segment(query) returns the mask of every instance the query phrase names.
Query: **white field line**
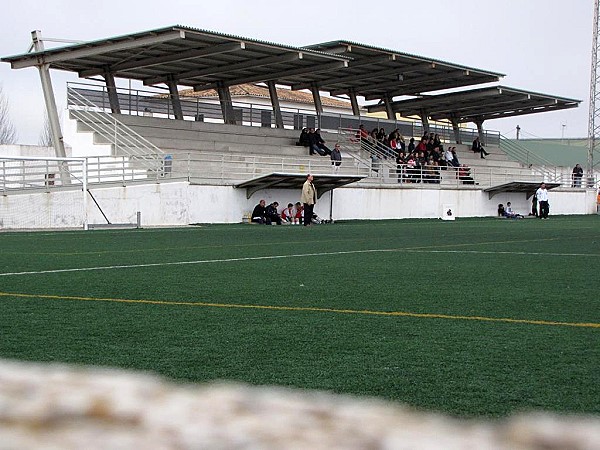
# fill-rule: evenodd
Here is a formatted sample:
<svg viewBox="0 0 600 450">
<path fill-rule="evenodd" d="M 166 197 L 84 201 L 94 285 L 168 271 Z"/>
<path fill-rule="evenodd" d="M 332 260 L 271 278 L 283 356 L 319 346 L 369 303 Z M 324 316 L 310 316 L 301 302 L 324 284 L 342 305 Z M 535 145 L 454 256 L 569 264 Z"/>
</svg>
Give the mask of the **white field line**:
<svg viewBox="0 0 600 450">
<path fill-rule="evenodd" d="M 588 257 L 598 257 L 598 254 L 569 253 L 516 252 L 504 251 L 483 251 L 461 250 L 443 250 L 421 249 L 374 249 L 347 251 L 311 253 L 303 254 L 279 255 L 252 257 L 234 258 L 172 262 L 120 265 L 103 266 L 76 268 L 57 269 L 34 271 L 10 272 L 0 273 L 0 276 L 16 276 L 40 274 L 109 270 L 134 268 L 157 267 L 203 264 L 266 260 L 309 257 L 330 256 L 354 254 L 396 252 L 419 253 L 457 253 L 480 254 L 495 254 L 510 255 L 533 256 Z"/>
</svg>

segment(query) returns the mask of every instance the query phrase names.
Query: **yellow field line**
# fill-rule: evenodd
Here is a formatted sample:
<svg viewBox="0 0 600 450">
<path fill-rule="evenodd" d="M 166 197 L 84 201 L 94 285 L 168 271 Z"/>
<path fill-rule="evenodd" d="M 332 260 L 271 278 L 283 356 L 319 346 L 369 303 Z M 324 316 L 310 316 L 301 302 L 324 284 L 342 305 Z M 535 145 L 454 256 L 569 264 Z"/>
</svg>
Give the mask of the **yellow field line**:
<svg viewBox="0 0 600 450">
<path fill-rule="evenodd" d="M 600 323 L 559 322 L 555 321 L 487 317 L 424 313 L 414 313 L 398 311 L 381 311 L 307 307 L 298 307 L 288 306 L 228 304 L 204 302 L 163 301 L 159 300 L 103 298 L 71 296 L 66 296 L 35 294 L 0 292 L 0 297 L 33 298 L 64 300 L 110 302 L 137 304 L 146 304 L 170 306 L 195 306 L 221 308 L 252 309 L 265 310 L 311 312 L 321 312 L 343 314 L 354 314 L 419 318 L 462 320 L 540 325 L 591 328 L 600 328 Z"/>
</svg>

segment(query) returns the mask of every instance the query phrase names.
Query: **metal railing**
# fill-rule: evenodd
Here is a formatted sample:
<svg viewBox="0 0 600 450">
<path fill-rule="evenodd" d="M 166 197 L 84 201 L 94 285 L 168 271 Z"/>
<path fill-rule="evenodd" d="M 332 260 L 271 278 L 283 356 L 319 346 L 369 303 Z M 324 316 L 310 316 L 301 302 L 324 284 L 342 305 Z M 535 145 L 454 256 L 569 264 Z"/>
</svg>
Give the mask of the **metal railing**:
<svg viewBox="0 0 600 450">
<path fill-rule="evenodd" d="M 57 161 L 52 159 L 45 160 L 41 158 L 35 159 L 0 158 L 0 191 L 4 196 L 9 193 L 33 190 L 42 190 L 48 192 L 52 190 L 64 188 L 81 188 L 84 177 L 84 168 L 82 164 L 71 162 L 66 166 Z M 115 184 L 125 185 L 137 182 L 160 181 L 164 176 L 164 172 L 149 171 L 145 169 L 136 168 L 131 162 L 129 157 L 124 156 L 118 157 L 101 156 L 84 158 L 87 162 L 86 172 L 88 185 L 97 184 Z M 71 179 L 71 183 L 64 185 L 59 175 L 60 169 L 66 167 Z"/>
<path fill-rule="evenodd" d="M 552 167 L 554 164 L 546 159 L 530 151 L 525 147 L 514 141 L 502 135 L 500 137 L 500 148 L 509 156 L 525 165 L 530 166 Z"/>
<path fill-rule="evenodd" d="M 125 185 L 139 183 L 174 181 L 180 180 L 203 184 L 231 185 L 273 172 L 351 175 L 363 177 L 358 185 L 391 185 L 415 188 L 471 188 L 482 189 L 513 181 L 526 181 L 538 183 L 542 181 L 559 183 L 564 187 L 572 187 L 571 174 L 557 170 L 543 179 L 533 170 L 528 168 L 480 167 L 410 166 L 406 164 L 397 165 L 389 161 L 382 170 L 375 171 L 372 164 L 352 156 L 352 151 L 344 150 L 342 164 L 338 167 L 333 166 L 327 157 L 279 157 L 217 152 L 192 152 L 175 154 L 170 163 L 163 166 L 160 172 L 151 172 L 135 167 L 127 157 L 87 157 L 87 178 L 88 186 L 107 184 Z M 0 158 L 0 193 L 4 195 L 34 190 L 49 192 L 56 189 L 81 187 L 83 176 L 82 164 L 70 164 L 69 169 L 73 184 L 63 186 L 59 175 L 59 163 L 51 160 L 30 161 Z M 592 185 L 584 183 L 574 187 L 582 189 L 598 185 L 595 178 Z"/>
<path fill-rule="evenodd" d="M 426 134 L 421 122 L 404 119 L 391 120 L 372 116 L 356 116 L 349 114 L 326 112 L 318 115 L 314 109 L 302 108 L 280 107 L 285 128 L 300 130 L 305 127 L 334 131 L 340 128 L 357 128 L 361 123 L 369 130 L 376 128 L 384 128 L 388 133 L 396 129 L 405 137 L 420 137 Z M 227 123 L 232 121 L 239 125 L 263 127 L 275 127 L 275 116 L 271 105 L 233 100 L 232 118 L 227 116 L 229 110 L 221 107 L 221 102 L 216 98 L 203 98 L 180 96 L 180 102 L 184 118 L 200 121 Z M 165 92 L 122 88 L 117 88 L 116 92 L 122 114 L 174 118 L 174 113 L 171 95 Z M 106 86 L 86 83 L 68 83 L 68 89 L 74 90 L 94 104 L 105 110 L 110 110 L 110 102 Z M 446 141 L 454 141 L 454 131 L 452 126 L 438 123 L 431 123 L 428 131 L 437 134 Z M 499 145 L 500 132 L 485 129 L 483 139 L 485 145 Z M 459 128 L 461 142 L 471 142 L 479 135 L 477 130 L 472 128 Z"/>
<path fill-rule="evenodd" d="M 77 120 L 99 135 L 104 140 L 113 147 L 115 156 L 123 152 L 132 162 L 136 162 L 141 168 L 158 173 L 162 169 L 165 153 L 149 141 L 126 125 L 117 120 L 113 115 L 107 113 L 103 107 L 95 104 L 76 90 L 68 87 L 67 94 L 70 114 Z"/>
</svg>

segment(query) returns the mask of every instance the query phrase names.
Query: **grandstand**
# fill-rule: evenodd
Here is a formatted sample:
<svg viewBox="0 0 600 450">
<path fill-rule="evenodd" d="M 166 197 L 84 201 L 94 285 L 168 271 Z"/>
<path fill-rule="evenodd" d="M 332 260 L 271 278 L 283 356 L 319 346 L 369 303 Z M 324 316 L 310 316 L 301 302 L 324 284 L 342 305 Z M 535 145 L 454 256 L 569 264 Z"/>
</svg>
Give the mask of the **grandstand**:
<svg viewBox="0 0 600 450">
<path fill-rule="evenodd" d="M 500 86 L 465 90 L 443 95 L 435 92 L 499 81 L 502 74 L 347 41 L 338 41 L 297 48 L 178 26 L 4 58 L 15 68 L 36 66 L 76 72 L 84 78 L 103 76 L 105 84 L 72 84 L 67 91 L 68 114 L 64 117 L 65 142 L 73 144 L 68 156 L 89 158 L 87 180 L 94 201 L 88 203 L 88 216 L 91 222 L 130 223 L 141 213 L 143 225 L 152 226 L 239 222 L 262 197 L 283 204 L 299 199 L 298 179 L 312 172 L 323 187 L 315 212 L 321 216 L 336 219 L 439 218 L 447 205 L 451 205 L 457 217 L 496 216 L 496 204 L 511 201 L 515 210 L 529 212 L 531 188 L 542 181 L 553 184 L 552 205 L 553 214 L 588 214 L 596 212 L 596 174 L 588 174 L 582 188 L 571 188 L 570 167 L 561 167 L 492 131 L 483 129 L 484 120 L 577 107 L 581 101 Z M 355 136 L 360 123 L 370 128 L 399 129 L 406 140 L 431 132 L 440 134 L 444 145 L 456 146 L 460 162 L 468 166 L 472 184 L 464 183 L 455 169 L 439 170 L 439 183 L 409 183 L 401 174 L 406 171 L 382 148 L 369 148 Z M 48 195 L 60 197 L 63 190 L 79 184 L 64 171 L 58 174 L 52 166 L 39 175 L 41 181 L 18 186 L 12 165 L 9 173 L 3 164 L 3 211 L 14 211 L 25 198 L 39 209 L 47 208 L 48 225 L 73 222 L 56 216 L 69 212 L 43 206 Z M 301 127 L 321 127 L 327 143 L 341 142 L 344 163 L 335 174 L 328 158 L 312 156 L 296 143 Z M 232 88 L 247 83 L 269 93 L 269 101 L 233 99 Z M 117 87 L 116 78 L 138 81 L 161 89 L 134 90 Z M 307 91 L 312 105 L 294 106 L 284 94 Z M 484 160 L 470 150 L 470 142 L 478 135 L 491 155 Z M 348 108 L 328 109 L 338 96 L 346 96 Z M 2 227 L 39 227 L 25 218 Z M 180 94 L 179 86 L 210 94 L 194 96 Z M 359 106 L 357 97 L 379 102 L 366 106 L 369 115 Z M 476 129 L 465 127 L 474 122 Z"/>
</svg>

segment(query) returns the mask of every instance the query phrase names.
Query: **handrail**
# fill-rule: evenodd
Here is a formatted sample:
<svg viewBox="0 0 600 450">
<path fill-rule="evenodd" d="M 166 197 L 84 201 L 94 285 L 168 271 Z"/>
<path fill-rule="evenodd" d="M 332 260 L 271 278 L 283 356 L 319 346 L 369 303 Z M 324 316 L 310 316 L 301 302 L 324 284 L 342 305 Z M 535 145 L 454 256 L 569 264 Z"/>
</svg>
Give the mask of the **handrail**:
<svg viewBox="0 0 600 450">
<path fill-rule="evenodd" d="M 553 163 L 537 154 L 530 151 L 525 147 L 502 135 L 500 135 L 500 148 L 509 156 L 528 166 L 536 165 L 541 166 L 554 166 Z"/>
<path fill-rule="evenodd" d="M 183 180 L 198 182 L 232 184 L 273 172 L 357 175 L 364 178 L 359 184 L 391 185 L 415 188 L 459 187 L 480 189 L 512 181 L 541 182 L 539 175 L 529 168 L 511 169 L 499 167 L 457 167 L 423 166 L 411 167 L 405 164 L 391 166 L 385 174 L 373 172 L 373 168 L 367 164 L 356 164 L 357 160 L 351 157 L 352 151 L 345 151 L 341 167 L 336 168 L 328 158 L 285 157 L 252 155 L 239 153 L 199 152 L 175 154 L 169 171 L 156 175 L 155 182 Z M 3 195 L 25 191 L 40 190 L 47 192 L 57 189 L 72 189 L 80 185 L 83 178 L 81 165 L 72 164 L 70 168 L 74 184 L 63 186 L 57 175 L 59 168 L 55 161 L 13 161 L 0 158 L 0 191 Z M 128 157 L 106 157 L 87 157 L 87 179 L 90 186 L 117 183 L 123 185 L 150 181 L 147 172 L 132 165 Z M 572 187 L 570 172 L 557 172 L 544 181 L 558 183 L 565 187 Z M 575 188 L 586 188 L 585 183 Z"/>
<path fill-rule="evenodd" d="M 386 128 L 388 132 L 397 128 L 406 137 L 421 137 L 425 131 L 420 122 L 407 119 L 387 119 L 374 116 L 356 116 L 350 113 L 325 112 L 318 115 L 310 104 L 303 108 L 281 107 L 283 121 L 286 128 L 300 129 L 307 127 L 334 131 L 340 128 L 358 127 L 361 123 L 368 127 Z M 117 94 L 124 114 L 136 115 L 153 114 L 169 117 L 174 117 L 171 94 L 156 91 L 124 88 L 118 87 Z M 239 125 L 254 126 L 275 126 L 275 119 L 271 105 L 241 101 L 234 98 L 233 103 L 235 119 Z M 224 121 L 220 100 L 213 98 L 193 98 L 181 96 L 180 100 L 183 116 L 202 121 L 206 119 Z M 68 82 L 68 88 L 90 92 L 90 96 L 96 99 L 104 109 L 109 109 L 108 91 L 105 85 L 74 82 Z M 454 140 L 454 130 L 450 124 L 430 123 L 429 132 L 438 133 L 443 139 Z M 462 141 L 472 140 L 479 135 L 477 129 L 460 127 L 460 134 Z M 497 145 L 500 135 L 498 131 L 484 130 L 484 141 L 488 144 Z M 96 95 L 90 91 L 97 91 Z"/>
<path fill-rule="evenodd" d="M 359 135 L 357 137 L 357 130 L 348 128 L 338 128 L 338 135 L 341 141 L 345 143 L 347 148 L 356 154 L 361 161 L 369 160 L 368 164 L 377 176 L 382 177 L 386 176 L 386 171 L 380 169 L 387 168 L 387 175 L 396 169 L 395 156 L 395 151 L 382 143 L 377 141 L 373 141 L 366 139 Z"/>
<path fill-rule="evenodd" d="M 70 108 L 70 112 L 75 118 L 83 123 L 111 144 L 114 145 L 115 151 L 122 151 L 133 160 L 140 161 L 145 168 L 153 171 L 157 171 L 161 170 L 165 153 L 145 138 L 126 125 L 119 121 L 113 116 L 107 113 L 100 107 L 94 104 L 74 90 L 68 87 L 67 93 L 70 103 L 78 108 Z"/>
</svg>

